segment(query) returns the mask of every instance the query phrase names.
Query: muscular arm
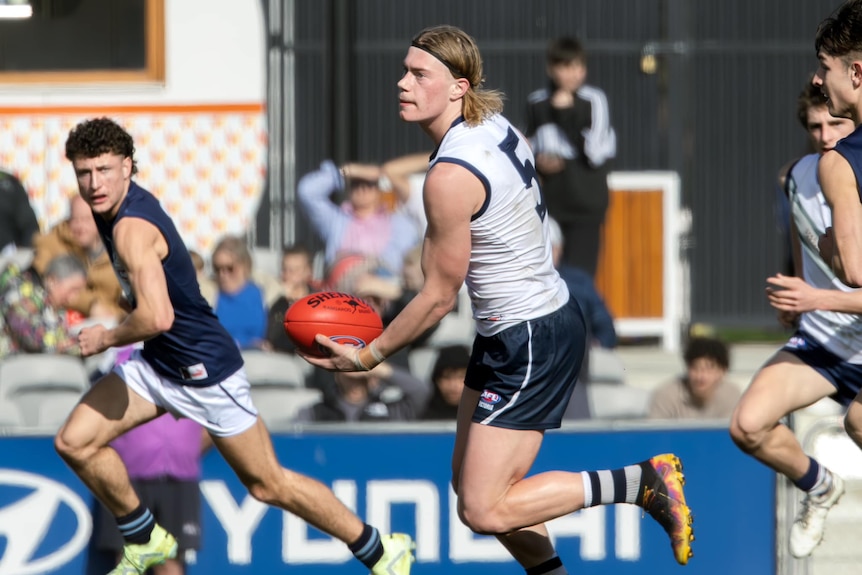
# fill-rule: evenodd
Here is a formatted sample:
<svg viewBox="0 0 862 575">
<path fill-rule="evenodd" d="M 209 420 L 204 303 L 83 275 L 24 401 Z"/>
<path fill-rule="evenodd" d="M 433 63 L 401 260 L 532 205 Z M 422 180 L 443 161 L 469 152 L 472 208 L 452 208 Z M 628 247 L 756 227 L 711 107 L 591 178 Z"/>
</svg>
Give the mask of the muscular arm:
<svg viewBox="0 0 862 575">
<path fill-rule="evenodd" d="M 479 180 L 464 168 L 453 164 L 443 163 L 434 166 L 428 173 L 423 194 L 428 223 L 421 260 L 425 281 L 420 291 L 393 320 L 377 341 L 377 349 L 387 357 L 414 340 L 437 323 L 454 308 L 459 290 L 465 279 L 470 260 L 471 246 L 470 218 L 481 205 L 484 198 L 484 190 Z"/>
<path fill-rule="evenodd" d="M 422 264 L 425 281 L 420 291 L 390 323 L 375 343 L 377 350 L 385 356 L 391 355 L 419 337 L 455 307 L 458 292 L 466 277 L 471 251 L 470 218 L 482 205 L 485 195 L 484 188 L 477 178 L 464 168 L 453 164 L 443 163 L 434 166 L 428 173 L 423 194 L 428 225 L 423 245 Z M 310 362 L 325 368 L 349 371 L 355 368 L 353 361 L 355 350 L 332 342 L 327 337 L 319 336 L 316 341 L 332 351 L 333 357 L 323 359 L 307 358 Z"/>
<path fill-rule="evenodd" d="M 824 258 L 830 263 L 834 272 L 846 285 L 854 287 L 862 286 L 862 207 L 853 170 L 845 158 L 832 149 L 822 155 L 818 167 L 818 173 L 823 193 L 832 211 L 833 245 L 831 259 Z"/>
<path fill-rule="evenodd" d="M 136 303 L 135 309 L 117 326 L 107 330 L 98 326 L 82 330 L 80 338 L 84 354 L 89 355 L 103 351 L 110 347 L 121 346 L 150 339 L 170 329 L 174 318 L 174 311 L 169 298 L 162 260 L 167 254 L 167 245 L 165 239 L 153 224 L 138 218 L 124 218 L 114 227 L 114 243 L 117 254 L 128 270 L 129 280 Z"/>
</svg>

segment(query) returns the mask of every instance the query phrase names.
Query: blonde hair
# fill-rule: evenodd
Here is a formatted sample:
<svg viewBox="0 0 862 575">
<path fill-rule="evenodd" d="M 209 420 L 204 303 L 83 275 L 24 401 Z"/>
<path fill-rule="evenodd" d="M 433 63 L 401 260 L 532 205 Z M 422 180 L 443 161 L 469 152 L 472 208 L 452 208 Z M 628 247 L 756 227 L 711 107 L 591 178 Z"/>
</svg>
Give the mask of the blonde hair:
<svg viewBox="0 0 862 575">
<path fill-rule="evenodd" d="M 484 77 L 482 59 L 477 45 L 472 37 L 457 27 L 448 25 L 441 25 L 424 29 L 413 38 L 411 45 L 432 55 L 446 66 L 455 78 L 466 78 L 470 85 L 462 100 L 462 114 L 466 123 L 471 126 L 475 126 L 494 114 L 501 113 L 503 109 L 503 92 L 483 88 Z"/>
</svg>

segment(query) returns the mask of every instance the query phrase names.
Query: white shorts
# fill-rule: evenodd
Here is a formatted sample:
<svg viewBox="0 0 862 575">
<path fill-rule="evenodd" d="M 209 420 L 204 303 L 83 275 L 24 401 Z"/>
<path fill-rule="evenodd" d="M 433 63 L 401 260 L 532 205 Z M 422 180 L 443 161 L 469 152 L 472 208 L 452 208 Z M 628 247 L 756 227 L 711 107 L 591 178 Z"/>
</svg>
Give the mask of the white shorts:
<svg viewBox="0 0 862 575">
<path fill-rule="evenodd" d="M 258 417 L 258 410 L 254 407 L 250 394 L 250 388 L 244 368 L 239 370 L 220 383 L 204 387 L 185 386 L 173 382 L 157 373 L 149 363 L 141 357 L 141 350 L 135 350 L 127 361 L 115 367 L 112 371 L 123 379 L 127 386 L 143 398 L 157 406 L 165 409 L 177 417 L 184 417 L 198 423 L 215 436 L 226 437 L 238 435 L 254 425 Z"/>
</svg>

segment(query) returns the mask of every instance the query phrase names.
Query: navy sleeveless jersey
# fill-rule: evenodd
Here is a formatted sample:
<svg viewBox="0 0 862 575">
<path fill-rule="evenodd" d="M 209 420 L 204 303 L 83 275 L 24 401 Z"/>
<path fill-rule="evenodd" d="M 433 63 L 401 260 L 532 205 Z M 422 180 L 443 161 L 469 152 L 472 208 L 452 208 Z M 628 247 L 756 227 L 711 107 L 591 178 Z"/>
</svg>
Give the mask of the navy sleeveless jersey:
<svg viewBox="0 0 862 575">
<path fill-rule="evenodd" d="M 838 142 L 834 149 L 846 159 L 850 165 L 854 173 L 857 184 L 857 192 L 860 197 L 860 201 L 862 201 L 862 126 L 857 126 L 855 130 L 848 136 Z"/>
<path fill-rule="evenodd" d="M 136 305 L 125 268 L 115 252 L 113 244 L 113 227 L 123 217 L 133 217 L 145 220 L 157 227 L 167 242 L 168 254 L 162 261 L 169 296 L 174 312 L 174 320 L 170 330 L 144 342 L 142 355 L 160 375 L 179 384 L 195 386 L 206 386 L 219 383 L 241 368 L 243 361 L 236 343 L 221 324 L 200 292 L 195 269 L 187 249 L 170 217 L 162 208 L 157 198 L 132 181 L 129 190 L 119 209 L 117 217 L 110 223 L 98 216 L 94 218 L 125 295 L 133 307 Z"/>
</svg>

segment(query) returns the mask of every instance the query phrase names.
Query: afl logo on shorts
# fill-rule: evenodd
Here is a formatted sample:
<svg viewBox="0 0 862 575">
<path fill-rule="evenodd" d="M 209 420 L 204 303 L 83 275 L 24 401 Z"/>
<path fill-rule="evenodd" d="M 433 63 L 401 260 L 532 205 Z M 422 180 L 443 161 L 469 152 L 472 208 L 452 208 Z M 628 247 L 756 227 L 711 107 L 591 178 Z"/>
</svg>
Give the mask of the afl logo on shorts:
<svg viewBox="0 0 862 575">
<path fill-rule="evenodd" d="M 495 405 L 501 401 L 502 397 L 498 394 L 488 390 L 484 390 L 481 395 L 478 406 L 481 408 L 488 410 L 493 410 Z"/>
</svg>

